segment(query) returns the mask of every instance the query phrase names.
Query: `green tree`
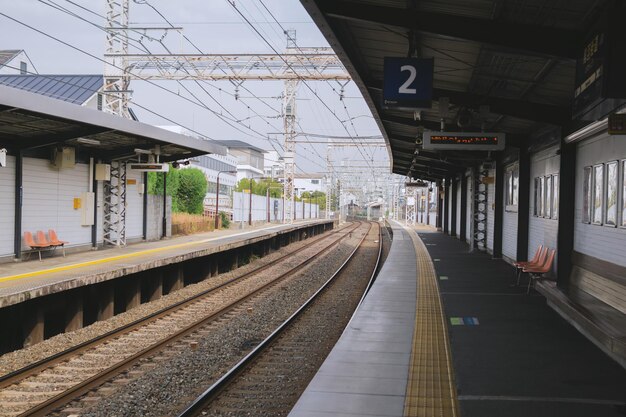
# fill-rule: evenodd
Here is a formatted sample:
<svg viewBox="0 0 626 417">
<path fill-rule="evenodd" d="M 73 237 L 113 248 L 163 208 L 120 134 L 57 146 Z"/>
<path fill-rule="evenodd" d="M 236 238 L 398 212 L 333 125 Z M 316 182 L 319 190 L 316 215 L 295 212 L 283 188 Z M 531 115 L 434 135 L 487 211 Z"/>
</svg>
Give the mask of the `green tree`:
<svg viewBox="0 0 626 417">
<path fill-rule="evenodd" d="M 318 204 L 320 210 L 326 210 L 326 196 L 324 192 L 318 191 L 313 192 L 303 192 L 300 198 L 300 201 L 304 201 L 306 203 Z"/>
<path fill-rule="evenodd" d="M 173 169 L 170 164 L 170 168 L 166 175 L 167 186 L 166 187 L 166 193 L 168 196 L 172 196 L 172 211 L 178 211 L 177 198 L 176 198 L 179 186 L 179 170 Z M 155 195 L 163 195 L 163 173 L 159 172 L 148 172 L 148 193 Z"/>
<path fill-rule="evenodd" d="M 178 174 L 178 179 L 179 183 L 176 195 L 177 207 L 178 211 L 194 214 L 202 214 L 204 209 L 203 203 L 207 190 L 207 181 L 202 171 L 196 168 L 190 168 L 186 169 L 181 169 Z"/>
<path fill-rule="evenodd" d="M 252 193 L 257 195 L 261 195 L 266 196 L 269 188 L 270 193 L 270 197 L 280 198 L 282 195 L 282 190 L 283 186 L 280 182 L 267 179 L 262 179 L 257 182 L 253 179 L 243 178 L 235 185 L 235 190 L 239 192 L 252 188 Z"/>
</svg>

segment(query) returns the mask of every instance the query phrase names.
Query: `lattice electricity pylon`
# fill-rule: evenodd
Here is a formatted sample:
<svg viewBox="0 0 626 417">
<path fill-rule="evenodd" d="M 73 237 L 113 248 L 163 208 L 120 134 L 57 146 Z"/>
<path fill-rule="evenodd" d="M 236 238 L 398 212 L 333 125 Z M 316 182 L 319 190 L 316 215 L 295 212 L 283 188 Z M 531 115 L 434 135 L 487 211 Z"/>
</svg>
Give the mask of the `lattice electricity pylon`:
<svg viewBox="0 0 626 417">
<path fill-rule="evenodd" d="M 111 170 L 110 181 L 104 181 L 104 204 L 103 227 L 103 239 L 105 243 L 116 246 L 122 246 L 126 245 L 126 180 L 126 162 L 122 161 L 111 161 Z"/>
<path fill-rule="evenodd" d="M 132 79 L 155 80 L 206 80 L 210 81 L 231 80 L 235 81 L 258 80 L 295 80 L 316 81 L 320 80 L 339 81 L 349 81 L 351 78 L 340 61 L 331 48 L 324 47 L 314 48 L 299 48 L 289 48 L 285 54 L 129 54 L 107 53 L 104 58 L 124 58 L 127 63 L 127 71 Z"/>
<path fill-rule="evenodd" d="M 417 188 L 413 187 L 406 187 L 406 211 L 405 224 L 408 225 L 415 226 L 416 222 L 417 208 L 418 201 L 417 196 Z"/>
<path fill-rule="evenodd" d="M 487 165 L 481 165 L 478 169 L 474 170 L 473 209 L 473 220 L 474 224 L 473 237 L 473 248 L 483 251 L 486 250 L 487 226 L 487 215 L 488 209 L 487 205 L 488 191 L 488 185 L 483 182 L 485 178 L 489 176 L 489 171 Z"/>
<path fill-rule="evenodd" d="M 129 117 L 129 84 L 131 79 L 152 80 L 228 80 L 240 83 L 246 80 L 285 80 L 285 92 L 283 104 L 283 113 L 285 133 L 285 171 L 284 194 L 288 208 L 285 212 L 286 220 L 293 221 L 293 185 L 295 173 L 295 141 L 296 113 L 295 100 L 298 81 L 320 80 L 350 81 L 351 77 L 332 49 L 327 47 L 311 48 L 297 47 L 294 29 L 286 31 L 287 39 L 287 48 L 285 54 L 128 54 L 128 31 L 135 29 L 128 26 L 128 0 L 106 0 L 108 9 L 107 16 L 107 47 L 105 55 L 105 110 L 124 117 Z M 151 28 L 141 28 L 146 31 Z M 156 30 L 169 30 L 163 28 Z"/>
<path fill-rule="evenodd" d="M 128 66 L 128 62 L 126 57 L 128 53 L 128 46 L 129 0 L 106 0 L 106 16 L 107 16 L 105 57 L 103 99 L 103 111 L 113 114 L 119 115 L 123 117 L 131 118 L 128 110 L 129 96 L 128 88 L 130 81 L 130 76 L 125 70 Z"/>
<path fill-rule="evenodd" d="M 290 79 L 285 82 L 285 92 L 283 104 L 285 137 L 284 156 L 284 193 L 287 206 L 285 210 L 285 221 L 291 223 L 294 219 L 294 215 L 293 211 L 295 206 L 294 195 L 295 159 L 295 153 L 296 117 L 296 93 L 298 80 Z"/>
<path fill-rule="evenodd" d="M 399 185 L 394 185 L 393 192 L 392 201 L 393 199 L 393 220 L 398 220 L 399 218 L 399 212 L 398 214 L 399 209 L 400 189 Z"/>
</svg>

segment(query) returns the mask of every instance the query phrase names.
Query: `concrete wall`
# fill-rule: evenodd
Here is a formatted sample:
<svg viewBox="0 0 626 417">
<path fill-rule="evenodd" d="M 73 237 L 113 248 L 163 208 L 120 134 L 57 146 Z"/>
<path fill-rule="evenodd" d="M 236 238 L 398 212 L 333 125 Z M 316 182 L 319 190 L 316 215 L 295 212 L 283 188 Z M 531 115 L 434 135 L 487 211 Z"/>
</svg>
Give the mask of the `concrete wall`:
<svg viewBox="0 0 626 417">
<path fill-rule="evenodd" d="M 583 184 L 583 167 L 618 160 L 626 159 L 626 142 L 621 135 L 610 136 L 606 134 L 593 140 L 580 142 L 577 149 L 576 166 L 576 189 L 574 250 L 621 266 L 626 266 L 626 258 L 624 249 L 626 245 L 626 228 L 582 223 Z M 626 196 L 621 196 L 623 192 L 623 187 L 618 196 L 618 225 L 621 224 L 622 216 L 626 216 L 621 209 L 621 202 Z M 622 167 L 619 171 L 622 176 Z"/>
<path fill-rule="evenodd" d="M 147 240 L 158 240 L 162 238 L 163 199 L 163 195 L 152 195 L 148 194 L 147 215 Z M 167 222 L 166 226 L 167 236 L 171 236 L 171 197 L 167 195 L 167 205 L 166 210 Z"/>
<path fill-rule="evenodd" d="M 249 218 L 250 196 L 248 193 L 233 192 L 233 221 L 238 222 L 247 222 Z M 267 221 L 267 200 L 266 196 L 252 195 L 252 221 Z M 304 206 L 304 219 L 320 217 L 323 213 L 319 212 L 318 205 L 300 202 L 295 202 L 294 219 L 303 219 L 303 204 Z M 279 222 L 283 220 L 283 198 L 270 198 L 270 221 L 277 221 Z M 274 207 L 276 203 L 278 208 L 275 214 Z"/>
<path fill-rule="evenodd" d="M 9 256 L 14 254 L 14 249 L 13 245 L 14 241 L 14 211 L 15 181 L 15 157 L 11 156 L 7 156 L 7 166 L 0 168 L 0 230 L 2 231 L 0 239 L 0 256 Z"/>
<path fill-rule="evenodd" d="M 539 217 L 534 215 L 535 197 L 535 178 L 559 173 L 560 156 L 556 154 L 558 147 L 554 147 L 535 154 L 531 155 L 530 176 L 529 209 L 529 232 L 528 253 L 529 259 L 534 255 L 539 245 L 543 245 L 555 249 L 557 244 L 558 220 L 553 216 L 550 218 Z M 556 271 L 556 260 L 553 264 Z"/>
<path fill-rule="evenodd" d="M 486 244 L 489 251 L 493 250 L 494 237 L 495 215 L 495 209 L 494 205 L 495 201 L 495 182 L 488 185 L 487 206 L 487 231 Z M 489 172 L 489 177 L 495 178 L 495 169 L 491 169 Z"/>
</svg>

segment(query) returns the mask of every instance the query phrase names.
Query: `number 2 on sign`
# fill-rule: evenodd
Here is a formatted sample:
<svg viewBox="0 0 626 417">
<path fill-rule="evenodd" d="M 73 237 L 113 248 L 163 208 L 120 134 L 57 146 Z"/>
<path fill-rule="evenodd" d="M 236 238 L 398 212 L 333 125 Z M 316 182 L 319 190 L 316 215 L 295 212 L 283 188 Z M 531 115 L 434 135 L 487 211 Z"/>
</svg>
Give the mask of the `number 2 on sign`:
<svg viewBox="0 0 626 417">
<path fill-rule="evenodd" d="M 401 72 L 408 71 L 410 73 L 408 78 L 399 88 L 398 92 L 402 94 L 416 94 L 416 88 L 407 88 L 412 84 L 416 77 L 417 71 L 415 67 L 411 65 L 404 65 L 400 67 Z"/>
</svg>

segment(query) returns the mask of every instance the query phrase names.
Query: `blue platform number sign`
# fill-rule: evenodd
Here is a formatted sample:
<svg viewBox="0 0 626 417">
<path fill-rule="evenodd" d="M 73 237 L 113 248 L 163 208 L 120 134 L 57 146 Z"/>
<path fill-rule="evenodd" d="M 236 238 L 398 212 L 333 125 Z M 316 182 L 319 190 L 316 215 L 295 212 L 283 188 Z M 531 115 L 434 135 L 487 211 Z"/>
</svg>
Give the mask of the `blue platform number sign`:
<svg viewBox="0 0 626 417">
<path fill-rule="evenodd" d="M 390 109 L 416 109 L 431 108 L 432 96 L 433 77 L 434 59 L 416 58 L 384 57 L 384 66 L 383 108 Z"/>
</svg>

